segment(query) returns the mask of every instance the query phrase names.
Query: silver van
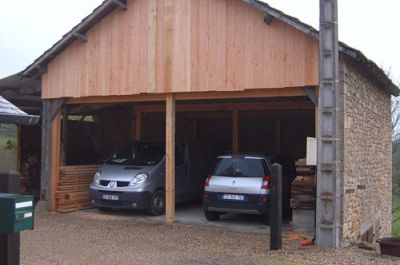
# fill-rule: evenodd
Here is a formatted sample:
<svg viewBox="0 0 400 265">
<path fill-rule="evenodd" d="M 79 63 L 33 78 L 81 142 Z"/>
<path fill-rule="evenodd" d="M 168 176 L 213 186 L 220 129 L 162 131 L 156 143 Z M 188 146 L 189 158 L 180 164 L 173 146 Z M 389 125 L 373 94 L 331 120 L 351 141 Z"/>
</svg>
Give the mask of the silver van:
<svg viewBox="0 0 400 265">
<path fill-rule="evenodd" d="M 90 187 L 90 194 L 93 206 L 106 210 L 110 208 L 119 209 L 146 209 L 150 215 L 160 215 L 164 214 L 165 208 L 165 143 L 159 142 L 134 141 L 127 144 L 111 155 L 95 174 L 94 179 Z M 204 181 L 206 177 L 208 165 L 206 159 L 207 148 L 204 144 L 194 143 L 176 143 L 175 150 L 175 191 L 177 203 L 194 199 L 200 199 L 202 194 Z"/>
</svg>

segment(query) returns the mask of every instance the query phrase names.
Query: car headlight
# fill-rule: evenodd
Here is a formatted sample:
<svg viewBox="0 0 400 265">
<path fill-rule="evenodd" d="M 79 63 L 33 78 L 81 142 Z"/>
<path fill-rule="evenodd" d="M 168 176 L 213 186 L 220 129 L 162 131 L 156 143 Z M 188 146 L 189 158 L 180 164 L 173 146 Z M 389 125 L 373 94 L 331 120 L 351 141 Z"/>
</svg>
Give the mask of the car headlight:
<svg viewBox="0 0 400 265">
<path fill-rule="evenodd" d="M 101 175 L 101 171 L 99 171 L 95 173 L 94 178 L 94 183 L 99 184 L 100 182 Z"/>
<path fill-rule="evenodd" d="M 146 173 L 141 173 L 139 174 L 132 178 L 132 179 L 129 184 L 129 186 L 133 186 L 142 184 L 148 179 L 149 175 Z"/>
</svg>

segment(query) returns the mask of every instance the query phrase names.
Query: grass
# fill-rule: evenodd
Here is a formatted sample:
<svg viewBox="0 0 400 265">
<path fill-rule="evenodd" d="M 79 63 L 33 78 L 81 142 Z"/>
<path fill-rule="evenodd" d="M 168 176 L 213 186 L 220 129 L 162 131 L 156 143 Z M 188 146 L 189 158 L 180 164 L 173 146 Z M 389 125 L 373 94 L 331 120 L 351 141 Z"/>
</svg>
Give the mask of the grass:
<svg viewBox="0 0 400 265">
<path fill-rule="evenodd" d="M 16 150 L 17 143 L 17 139 L 16 135 L 17 135 L 15 126 L 11 125 L 6 125 L 2 124 L 0 128 L 0 171 L 17 170 L 17 148 Z"/>
</svg>

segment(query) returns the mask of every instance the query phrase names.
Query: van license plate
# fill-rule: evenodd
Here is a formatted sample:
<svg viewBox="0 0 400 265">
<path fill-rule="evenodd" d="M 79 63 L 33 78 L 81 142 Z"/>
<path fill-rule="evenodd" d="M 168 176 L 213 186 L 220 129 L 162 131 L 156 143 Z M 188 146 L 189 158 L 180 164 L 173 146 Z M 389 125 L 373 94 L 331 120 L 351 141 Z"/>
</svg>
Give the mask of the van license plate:
<svg viewBox="0 0 400 265">
<path fill-rule="evenodd" d="M 223 199 L 234 200 L 239 200 L 243 201 L 244 199 L 244 195 L 228 194 L 224 194 L 223 197 Z"/>
<path fill-rule="evenodd" d="M 102 199 L 109 200 L 119 200 L 119 197 L 115 195 L 102 195 Z"/>
</svg>

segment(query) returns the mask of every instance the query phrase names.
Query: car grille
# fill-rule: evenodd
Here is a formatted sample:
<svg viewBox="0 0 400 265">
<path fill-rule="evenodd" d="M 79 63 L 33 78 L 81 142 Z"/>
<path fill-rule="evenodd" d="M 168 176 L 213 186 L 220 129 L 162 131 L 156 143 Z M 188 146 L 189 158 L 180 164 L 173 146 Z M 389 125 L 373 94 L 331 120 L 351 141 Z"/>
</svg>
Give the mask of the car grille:
<svg viewBox="0 0 400 265">
<path fill-rule="evenodd" d="M 116 184 L 117 184 L 116 187 L 125 187 L 129 186 L 129 182 L 125 181 L 117 181 Z M 100 180 L 100 183 L 98 183 L 102 186 L 107 187 L 111 181 L 107 180 Z"/>
<path fill-rule="evenodd" d="M 129 202 L 123 201 L 104 200 L 102 199 L 103 200 L 99 200 L 100 204 L 106 206 L 107 206 L 124 207 L 129 206 Z"/>
</svg>

